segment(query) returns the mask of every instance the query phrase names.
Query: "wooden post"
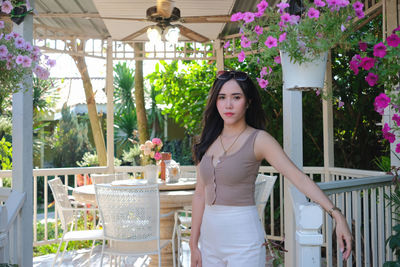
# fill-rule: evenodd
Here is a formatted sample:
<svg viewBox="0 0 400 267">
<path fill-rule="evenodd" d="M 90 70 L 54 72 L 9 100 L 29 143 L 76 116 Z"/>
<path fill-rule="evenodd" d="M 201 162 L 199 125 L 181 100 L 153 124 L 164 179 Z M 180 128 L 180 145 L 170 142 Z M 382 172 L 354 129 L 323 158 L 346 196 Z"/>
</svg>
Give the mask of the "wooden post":
<svg viewBox="0 0 400 267">
<path fill-rule="evenodd" d="M 400 14 L 399 16 L 400 9 L 400 5 L 398 0 L 384 0 L 383 11 L 383 37 L 384 39 L 391 34 L 394 29 L 400 25 Z M 391 118 L 396 113 L 394 109 L 389 109 L 383 116 L 383 124 L 388 123 L 391 128 L 394 124 Z M 400 166 L 400 160 L 393 154 L 395 153 L 390 153 L 391 166 Z M 394 152 L 396 149 L 397 142 L 390 144 L 390 150 Z"/>
<path fill-rule="evenodd" d="M 322 108 L 323 112 L 323 135 L 324 157 L 324 161 L 325 177 L 324 182 L 332 180 L 330 178 L 329 168 L 334 166 L 334 143 L 333 138 L 334 140 L 333 125 L 333 113 L 332 100 L 330 96 L 328 99 L 323 99 L 323 104 Z M 328 56 L 325 77 L 325 86 L 323 89 L 323 94 L 328 96 L 332 95 L 332 77 L 331 58 L 331 54 L 329 51 Z"/>
<path fill-rule="evenodd" d="M 215 44 L 216 57 L 216 61 L 217 71 L 221 71 L 224 70 L 224 54 L 223 47 L 221 45 L 221 41 L 222 40 L 218 39 L 216 40 L 214 46 Z"/>
<path fill-rule="evenodd" d="M 113 42 L 111 36 L 107 40 L 107 46 L 106 69 L 106 85 L 107 107 L 107 165 L 109 174 L 114 172 L 114 113 L 113 92 L 114 94 L 113 79 L 113 55 L 112 51 L 113 47 L 112 46 Z"/>
<path fill-rule="evenodd" d="M 26 87 L 17 93 L 13 94 L 12 101 L 12 147 L 13 161 L 12 182 L 13 190 L 26 193 L 26 200 L 22 208 L 20 217 L 17 224 L 17 240 L 13 240 L 16 242 L 18 251 L 16 259 L 11 259 L 11 262 L 15 262 L 20 266 L 26 267 L 33 265 L 33 233 L 32 229 L 33 223 L 33 158 L 32 154 L 33 138 L 33 109 L 32 86 L 32 75 L 28 75 L 25 79 Z M 30 14 L 25 16 L 24 22 L 19 25 L 13 24 L 13 30 L 21 35 L 26 42 L 32 43 L 33 33 L 33 16 Z M 32 6 L 34 1 L 30 1 Z"/>
<path fill-rule="evenodd" d="M 284 139 L 283 137 L 284 150 L 289 157 L 298 168 L 303 169 L 303 147 L 302 106 L 302 92 L 298 91 L 283 89 L 283 129 Z M 284 182 L 284 223 L 285 249 L 289 251 L 285 255 L 285 267 L 291 267 L 295 266 L 296 259 L 295 242 L 295 221 L 290 193 L 291 183 L 285 179 Z"/>
</svg>

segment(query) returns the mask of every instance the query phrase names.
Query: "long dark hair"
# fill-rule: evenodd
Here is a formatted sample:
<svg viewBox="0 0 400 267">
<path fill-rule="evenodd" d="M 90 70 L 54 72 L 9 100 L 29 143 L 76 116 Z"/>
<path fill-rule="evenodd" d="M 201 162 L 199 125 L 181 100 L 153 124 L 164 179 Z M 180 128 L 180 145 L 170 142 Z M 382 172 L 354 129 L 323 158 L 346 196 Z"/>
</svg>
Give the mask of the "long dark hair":
<svg viewBox="0 0 400 267">
<path fill-rule="evenodd" d="M 209 93 L 206 107 L 203 114 L 202 125 L 203 128 L 199 140 L 193 145 L 193 157 L 196 165 L 200 162 L 203 156 L 209 147 L 217 138 L 221 133 L 224 127 L 224 123 L 217 109 L 216 103 L 217 101 L 218 95 L 223 85 L 229 80 L 234 79 L 234 75 L 232 75 L 227 79 L 216 79 Z M 246 123 L 250 126 L 257 129 L 265 129 L 266 118 L 261 104 L 260 95 L 256 87 L 249 77 L 245 80 L 235 80 L 242 90 L 249 105 L 246 111 L 245 118 Z"/>
</svg>

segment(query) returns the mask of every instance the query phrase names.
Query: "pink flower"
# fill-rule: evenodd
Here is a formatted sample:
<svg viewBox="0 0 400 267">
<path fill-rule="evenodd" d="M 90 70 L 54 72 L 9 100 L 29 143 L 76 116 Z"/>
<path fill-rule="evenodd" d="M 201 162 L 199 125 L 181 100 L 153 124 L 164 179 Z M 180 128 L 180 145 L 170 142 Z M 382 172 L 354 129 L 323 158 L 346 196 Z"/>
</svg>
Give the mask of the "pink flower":
<svg viewBox="0 0 400 267">
<path fill-rule="evenodd" d="M 321 0 L 314 0 L 314 4 L 318 7 L 324 7 L 325 6 L 325 2 Z"/>
<path fill-rule="evenodd" d="M 281 64 L 281 60 L 280 56 L 276 56 L 274 59 L 274 62 L 278 64 Z"/>
<path fill-rule="evenodd" d="M 283 21 L 285 23 L 289 22 L 291 19 L 291 17 L 289 13 L 284 13 L 281 17 L 281 21 Z"/>
<path fill-rule="evenodd" d="M 360 41 L 359 43 L 359 47 L 361 51 L 365 52 L 367 48 L 367 43 L 363 42 Z"/>
<path fill-rule="evenodd" d="M 157 160 L 161 160 L 161 153 L 157 152 L 154 154 L 154 159 Z"/>
<path fill-rule="evenodd" d="M 32 46 L 29 42 L 25 42 L 25 44 L 24 49 L 28 51 L 31 51 L 32 50 Z"/>
<path fill-rule="evenodd" d="M 372 87 L 373 86 L 377 83 L 378 79 L 378 75 L 375 74 L 370 72 L 365 78 L 365 79 L 369 85 L 370 86 Z"/>
<path fill-rule="evenodd" d="M 19 55 L 18 55 L 16 59 L 16 63 L 19 65 L 22 64 L 24 57 L 25 56 Z"/>
<path fill-rule="evenodd" d="M 257 17 L 261 17 L 264 13 L 265 10 L 259 10 L 253 14 L 255 15 L 253 16 Z"/>
<path fill-rule="evenodd" d="M 1 11 L 7 14 L 10 14 L 13 8 L 13 7 L 10 1 L 4 1 L 1 6 Z"/>
<path fill-rule="evenodd" d="M 317 96 L 319 96 L 321 92 L 321 90 L 319 89 L 317 89 L 316 92 L 315 92 Z"/>
<path fill-rule="evenodd" d="M 268 84 L 268 80 L 267 80 L 260 78 L 259 80 L 258 78 L 258 83 L 260 87 L 264 89 L 265 88 L 266 88 Z"/>
<path fill-rule="evenodd" d="M 353 9 L 357 11 L 357 10 L 361 10 L 362 11 L 364 5 L 360 1 L 356 1 L 353 5 Z"/>
<path fill-rule="evenodd" d="M 249 23 L 253 21 L 254 21 L 254 13 L 250 12 L 245 12 L 243 17 L 243 21 L 244 19 L 245 23 Z"/>
<path fill-rule="evenodd" d="M 382 131 L 384 133 L 388 133 L 391 129 L 388 124 L 389 123 L 385 123 L 383 128 Z"/>
<path fill-rule="evenodd" d="M 396 122 L 397 126 L 400 126 L 400 116 L 398 114 L 394 114 L 392 118 L 392 120 Z"/>
<path fill-rule="evenodd" d="M 257 25 L 256 25 L 254 29 L 254 32 L 258 35 L 262 34 L 263 32 L 263 28 L 261 26 Z"/>
<path fill-rule="evenodd" d="M 247 48 L 251 46 L 251 41 L 250 41 L 244 36 L 242 36 L 241 39 L 241 45 L 243 48 Z"/>
<path fill-rule="evenodd" d="M 400 144 L 399 142 L 396 146 L 396 150 L 395 148 L 396 153 L 400 153 Z"/>
<path fill-rule="evenodd" d="M 39 79 L 45 80 L 49 77 L 50 73 L 44 68 L 38 65 L 33 69 L 33 72 L 37 75 Z"/>
<path fill-rule="evenodd" d="M 300 18 L 300 16 L 296 15 L 291 15 L 290 20 L 291 21 L 289 21 L 291 25 L 296 24 L 299 22 Z"/>
<path fill-rule="evenodd" d="M 356 16 L 360 19 L 364 18 L 365 16 L 364 12 L 361 10 L 355 10 L 355 12 Z"/>
<path fill-rule="evenodd" d="M 23 49 L 25 46 L 25 40 L 21 37 L 17 37 L 15 40 L 15 46 L 20 49 Z"/>
<path fill-rule="evenodd" d="M 343 101 L 339 101 L 338 104 L 338 108 L 340 108 L 344 106 L 344 102 Z"/>
<path fill-rule="evenodd" d="M 373 50 L 373 55 L 376 57 L 382 58 L 385 57 L 386 53 L 387 53 L 386 48 L 386 46 L 381 42 L 377 43 L 379 44 L 374 45 L 373 49 L 374 51 Z"/>
<path fill-rule="evenodd" d="M 391 129 L 387 123 L 386 122 L 382 130 L 383 135 L 384 139 L 388 140 L 390 143 L 394 143 L 395 139 L 395 135 L 393 133 L 389 132 Z"/>
<path fill-rule="evenodd" d="M 389 104 L 391 100 L 385 93 L 381 93 L 375 98 L 374 103 L 375 111 L 376 111 L 381 115 L 385 114 L 384 113 L 384 110 Z"/>
<path fill-rule="evenodd" d="M 312 7 L 311 7 L 308 12 L 308 17 L 311 18 L 317 18 L 315 19 L 319 18 L 319 11 Z"/>
<path fill-rule="evenodd" d="M 290 6 L 288 5 L 290 4 L 283 2 L 280 3 L 276 5 L 279 9 L 281 14 L 282 12 L 283 14 L 284 9 L 285 9 Z"/>
<path fill-rule="evenodd" d="M 341 0 L 339 4 L 340 7 L 345 7 L 349 5 L 351 3 L 347 0 Z"/>
<path fill-rule="evenodd" d="M 391 34 L 388 38 L 387 36 L 387 42 L 388 46 L 395 47 L 397 47 L 400 43 L 400 37 L 396 34 L 395 33 Z"/>
<path fill-rule="evenodd" d="M 365 57 L 361 59 L 360 66 L 366 70 L 367 70 L 371 69 L 374 65 L 375 63 L 375 59 L 367 57 Z"/>
<path fill-rule="evenodd" d="M 244 51 L 242 50 L 238 55 L 238 60 L 239 62 L 243 62 L 246 57 Z"/>
<path fill-rule="evenodd" d="M 257 3 L 257 7 L 259 11 L 262 10 L 264 11 L 268 6 L 268 2 L 264 0 L 262 0 L 258 5 Z"/>
<path fill-rule="evenodd" d="M 343 32 L 347 29 L 346 28 L 342 23 L 341 27 L 341 31 Z"/>
<path fill-rule="evenodd" d="M 397 33 L 395 32 L 400 31 L 400 26 L 399 26 L 393 30 L 392 33 Z"/>
<path fill-rule="evenodd" d="M 267 39 L 264 44 L 265 44 L 265 46 L 269 47 L 267 48 L 277 47 L 277 39 L 271 36 L 268 36 Z"/>
<path fill-rule="evenodd" d="M 358 75 L 359 71 L 359 63 L 357 61 L 353 60 L 351 60 L 350 63 L 350 69 L 353 70 L 354 74 L 357 75 Z"/>
<path fill-rule="evenodd" d="M 272 71 L 271 67 L 263 67 L 261 71 L 260 70 L 260 75 L 262 79 L 265 75 L 266 75 L 271 73 Z"/>
<path fill-rule="evenodd" d="M 0 21 L 0 29 L 3 29 L 5 26 L 4 21 Z"/>
<path fill-rule="evenodd" d="M 162 142 L 160 138 L 154 138 L 150 141 L 155 145 L 162 145 Z"/>
<path fill-rule="evenodd" d="M 286 37 L 287 33 L 285 32 L 283 33 L 279 36 L 279 40 L 277 41 L 282 42 L 286 40 Z"/>
<path fill-rule="evenodd" d="M 27 68 L 31 66 L 32 60 L 30 57 L 26 56 L 23 57 L 22 66 L 26 68 Z"/>
<path fill-rule="evenodd" d="M 224 45 L 223 47 L 226 49 L 230 46 L 230 41 L 228 40 Z"/>
<path fill-rule="evenodd" d="M 236 13 L 231 16 L 231 21 L 233 22 L 242 20 L 244 16 L 244 14 L 240 12 L 238 12 Z"/>
<path fill-rule="evenodd" d="M 56 60 L 52 59 L 48 59 L 47 63 L 50 67 L 54 67 L 56 64 Z"/>
<path fill-rule="evenodd" d="M 0 57 L 6 57 L 8 53 L 8 50 L 6 46 L 4 45 L 0 45 Z"/>
</svg>

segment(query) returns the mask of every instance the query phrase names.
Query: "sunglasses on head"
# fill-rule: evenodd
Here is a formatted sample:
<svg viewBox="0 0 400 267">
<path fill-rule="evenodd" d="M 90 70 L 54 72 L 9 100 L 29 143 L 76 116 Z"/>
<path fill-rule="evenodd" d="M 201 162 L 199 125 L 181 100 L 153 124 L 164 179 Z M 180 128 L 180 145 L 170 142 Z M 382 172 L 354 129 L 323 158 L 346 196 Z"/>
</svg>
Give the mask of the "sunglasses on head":
<svg viewBox="0 0 400 267">
<path fill-rule="evenodd" d="M 222 80 L 228 80 L 232 78 L 233 78 L 238 81 L 243 81 L 247 80 L 248 76 L 245 72 L 237 71 L 219 71 L 217 74 L 217 79 Z"/>
</svg>

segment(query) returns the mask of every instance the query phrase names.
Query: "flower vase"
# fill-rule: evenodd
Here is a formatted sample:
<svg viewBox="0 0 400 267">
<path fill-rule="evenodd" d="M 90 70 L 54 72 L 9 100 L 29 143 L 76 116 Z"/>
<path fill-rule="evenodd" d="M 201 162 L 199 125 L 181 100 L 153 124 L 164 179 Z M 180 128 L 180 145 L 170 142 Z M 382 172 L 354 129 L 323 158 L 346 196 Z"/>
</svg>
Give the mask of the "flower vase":
<svg viewBox="0 0 400 267">
<path fill-rule="evenodd" d="M 144 168 L 145 169 L 144 174 L 145 177 L 144 177 L 148 182 L 153 184 L 158 182 L 158 166 L 156 165 L 145 165 Z"/>
<path fill-rule="evenodd" d="M 319 57 L 314 58 L 311 62 L 295 63 L 291 61 L 288 53 L 280 51 L 280 54 L 282 67 L 283 83 L 283 88 L 289 90 L 299 90 L 304 91 L 316 88 L 323 88 L 324 86 L 325 75 L 327 59 L 328 52 L 321 53 Z"/>
</svg>

